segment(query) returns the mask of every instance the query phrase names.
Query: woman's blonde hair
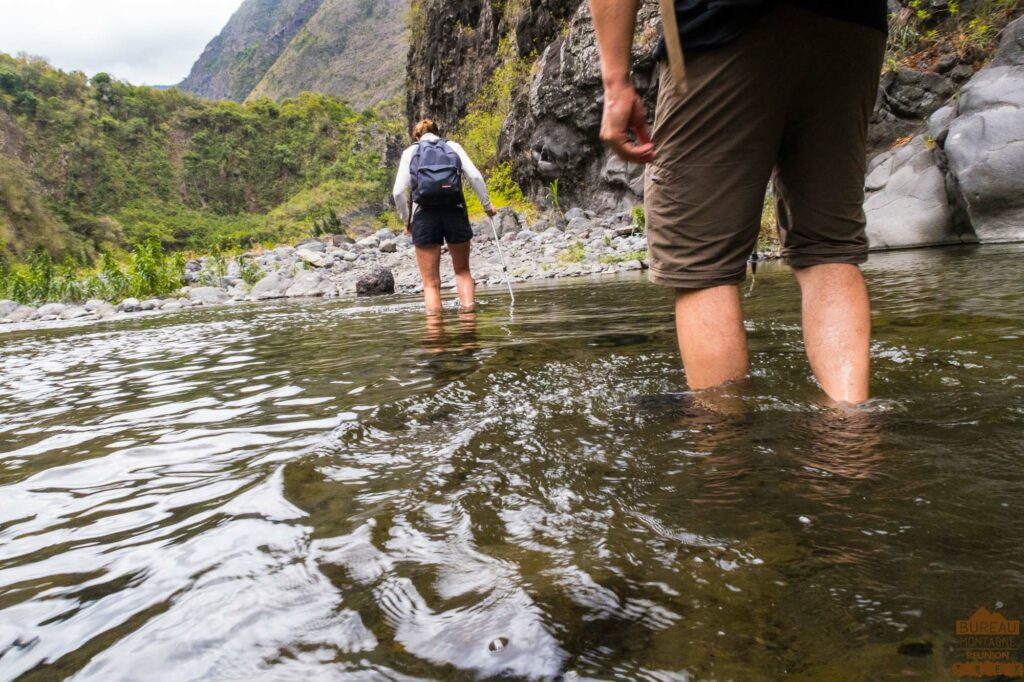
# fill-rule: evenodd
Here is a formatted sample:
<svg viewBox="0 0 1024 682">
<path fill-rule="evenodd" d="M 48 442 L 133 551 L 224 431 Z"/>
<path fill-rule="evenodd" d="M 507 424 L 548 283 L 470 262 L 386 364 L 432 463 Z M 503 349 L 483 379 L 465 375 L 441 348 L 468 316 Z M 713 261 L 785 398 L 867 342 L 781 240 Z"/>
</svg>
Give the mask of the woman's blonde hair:
<svg viewBox="0 0 1024 682">
<path fill-rule="evenodd" d="M 439 129 L 436 123 L 431 119 L 424 119 L 417 123 L 413 130 L 413 141 L 419 141 L 424 134 L 431 133 L 439 136 Z"/>
</svg>

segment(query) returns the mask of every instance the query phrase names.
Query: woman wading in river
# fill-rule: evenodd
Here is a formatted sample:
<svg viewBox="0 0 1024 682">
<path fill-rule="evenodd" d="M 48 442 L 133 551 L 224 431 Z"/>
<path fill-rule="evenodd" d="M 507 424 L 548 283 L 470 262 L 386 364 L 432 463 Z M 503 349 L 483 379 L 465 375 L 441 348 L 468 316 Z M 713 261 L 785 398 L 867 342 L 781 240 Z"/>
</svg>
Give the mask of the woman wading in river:
<svg viewBox="0 0 1024 682">
<path fill-rule="evenodd" d="M 475 284 L 470 271 L 470 256 L 472 233 L 462 189 L 462 177 L 464 173 L 488 215 L 493 216 L 495 211 L 491 203 L 484 178 L 461 146 L 440 137 L 438 126 L 429 118 L 416 125 L 413 132 L 414 144 L 403 153 L 393 191 L 397 209 L 413 241 L 424 288 L 425 307 L 428 314 L 439 314 L 442 309 L 440 265 L 442 247 L 446 242 L 452 259 L 461 309 L 469 313 L 475 309 Z"/>
</svg>

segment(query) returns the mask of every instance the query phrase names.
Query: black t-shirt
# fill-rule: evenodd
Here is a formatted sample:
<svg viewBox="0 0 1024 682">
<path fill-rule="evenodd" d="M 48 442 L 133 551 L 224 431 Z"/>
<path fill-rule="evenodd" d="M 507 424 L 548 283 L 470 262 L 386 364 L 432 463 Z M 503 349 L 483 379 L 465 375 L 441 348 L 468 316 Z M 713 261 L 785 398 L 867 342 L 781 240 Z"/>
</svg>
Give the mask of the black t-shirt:
<svg viewBox="0 0 1024 682">
<path fill-rule="evenodd" d="M 675 0 L 675 5 L 683 51 L 701 51 L 719 47 L 737 38 L 750 26 L 780 2 L 788 2 L 822 15 L 863 25 L 885 32 L 887 28 L 887 15 L 888 9 L 886 0 Z M 664 53 L 663 46 L 658 52 Z"/>
</svg>

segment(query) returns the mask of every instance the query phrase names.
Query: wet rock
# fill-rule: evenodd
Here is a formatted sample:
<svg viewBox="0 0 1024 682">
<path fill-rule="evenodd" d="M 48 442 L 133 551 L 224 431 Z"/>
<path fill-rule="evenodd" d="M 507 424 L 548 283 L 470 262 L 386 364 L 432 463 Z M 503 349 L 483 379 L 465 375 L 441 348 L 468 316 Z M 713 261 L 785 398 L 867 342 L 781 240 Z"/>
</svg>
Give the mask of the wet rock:
<svg viewBox="0 0 1024 682">
<path fill-rule="evenodd" d="M 1024 241 L 1024 112 L 1024 19 L 1018 19 L 1005 29 L 1002 43 L 991 65 L 983 69 L 963 87 L 956 105 L 956 116 L 950 121 L 944 147 L 949 166 L 965 203 L 970 223 L 981 242 Z"/>
<path fill-rule="evenodd" d="M 356 281 L 356 291 L 359 296 L 381 295 L 394 293 L 395 289 L 395 280 L 391 270 L 383 267 L 375 267 L 369 272 L 365 274 Z"/>
<path fill-rule="evenodd" d="M 141 304 L 139 300 L 135 298 L 126 298 L 117 307 L 120 312 L 129 313 L 137 312 L 141 310 Z"/>
<path fill-rule="evenodd" d="M 268 274 L 255 285 L 252 290 L 251 296 L 254 301 L 266 300 L 286 297 L 287 290 L 292 286 L 293 281 L 280 272 L 273 272 Z"/>
<path fill-rule="evenodd" d="M 287 289 L 286 297 L 316 297 L 331 296 L 335 294 L 337 290 L 335 285 L 323 271 L 318 270 L 316 271 L 306 271 L 301 273 L 296 277 L 292 286 Z"/>
<path fill-rule="evenodd" d="M 925 137 L 919 135 L 909 143 L 874 160 L 867 178 L 865 209 L 868 237 L 871 248 L 880 249 L 958 243 L 963 240 L 954 230 L 951 210 L 945 188 L 945 178 Z"/>
<path fill-rule="evenodd" d="M 38 310 L 38 315 L 41 317 L 59 317 L 64 313 L 68 306 L 58 303 L 52 303 L 41 306 Z"/>
<path fill-rule="evenodd" d="M 188 295 L 190 300 L 202 305 L 216 305 L 226 302 L 228 298 L 228 294 L 226 290 L 215 287 L 201 287 L 190 290 Z"/>
</svg>

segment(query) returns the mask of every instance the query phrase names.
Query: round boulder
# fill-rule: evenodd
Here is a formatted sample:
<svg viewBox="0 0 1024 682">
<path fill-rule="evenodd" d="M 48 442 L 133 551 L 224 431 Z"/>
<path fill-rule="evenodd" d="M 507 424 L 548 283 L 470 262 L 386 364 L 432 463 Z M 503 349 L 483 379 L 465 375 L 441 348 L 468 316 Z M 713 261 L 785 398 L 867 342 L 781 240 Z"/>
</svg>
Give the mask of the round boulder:
<svg viewBox="0 0 1024 682">
<path fill-rule="evenodd" d="M 366 296 L 392 294 L 395 290 L 395 279 L 390 269 L 382 267 L 376 267 L 358 279 L 356 286 L 356 291 L 359 296 Z"/>
</svg>

